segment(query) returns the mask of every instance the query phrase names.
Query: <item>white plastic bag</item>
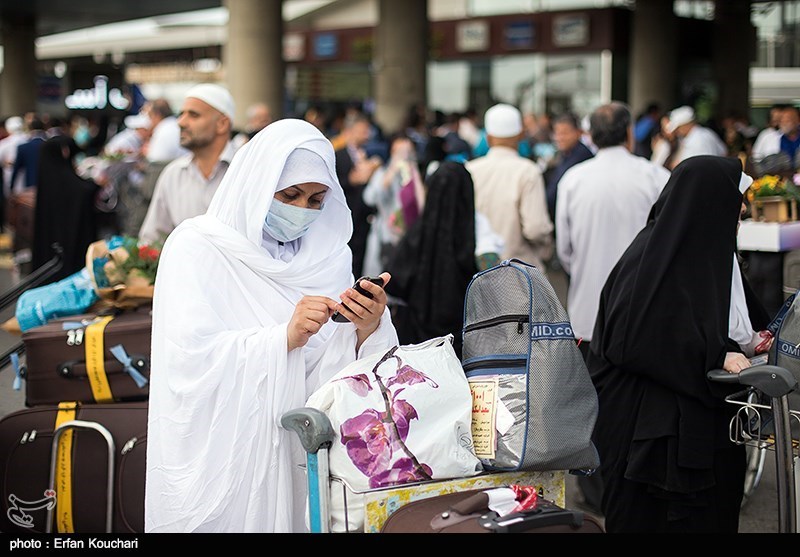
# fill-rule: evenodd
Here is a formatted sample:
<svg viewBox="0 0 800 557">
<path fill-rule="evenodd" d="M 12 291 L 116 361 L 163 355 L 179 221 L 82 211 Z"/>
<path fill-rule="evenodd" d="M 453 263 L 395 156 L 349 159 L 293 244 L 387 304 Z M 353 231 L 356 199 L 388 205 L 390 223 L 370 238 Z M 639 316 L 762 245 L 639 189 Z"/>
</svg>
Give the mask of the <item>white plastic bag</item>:
<svg viewBox="0 0 800 557">
<path fill-rule="evenodd" d="M 307 405 L 325 413 L 331 421 L 336 436 L 330 451 L 330 474 L 346 481 L 350 489 L 347 494 L 347 521 L 341 487 L 337 482 L 332 485 L 331 531 L 360 531 L 364 525 L 363 498 L 358 492 L 414 482 L 475 476 L 483 469 L 474 453 L 471 429 L 472 395 L 460 362 L 452 347 L 452 334 L 417 344 L 396 347 L 386 353 L 376 353 L 353 362 L 325 384 L 309 398 Z"/>
</svg>

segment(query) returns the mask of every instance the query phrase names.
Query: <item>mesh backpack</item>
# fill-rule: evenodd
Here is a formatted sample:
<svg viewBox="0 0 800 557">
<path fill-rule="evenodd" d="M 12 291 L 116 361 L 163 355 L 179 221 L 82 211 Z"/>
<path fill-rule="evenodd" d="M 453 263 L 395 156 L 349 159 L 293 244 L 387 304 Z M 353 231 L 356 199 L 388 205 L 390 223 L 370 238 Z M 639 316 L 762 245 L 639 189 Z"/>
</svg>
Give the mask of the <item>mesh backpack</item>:
<svg viewBox="0 0 800 557">
<path fill-rule="evenodd" d="M 591 472 L 599 466 L 599 457 L 591 439 L 598 409 L 597 395 L 573 334 L 568 316 L 549 282 L 536 267 L 515 259 L 510 259 L 475 275 L 468 286 L 465 301 L 462 364 L 473 392 L 473 439 L 477 454 L 486 469 L 501 471 L 528 470 L 532 471 L 567 470 Z"/>
<path fill-rule="evenodd" d="M 784 302 L 776 316 L 767 328 L 774 336 L 774 340 L 768 354 L 768 363 L 774 365 L 782 367 L 791 372 L 795 379 L 800 380 L 800 296 L 792 293 Z M 794 413 L 800 412 L 800 393 L 796 390 L 789 393 L 788 398 L 789 409 Z M 763 434 L 770 434 L 773 430 L 771 412 L 761 412 L 765 414 L 764 422 L 760 426 L 764 428 Z M 800 422 L 796 419 L 790 419 L 793 437 L 797 438 L 800 433 Z M 770 399 L 764 394 L 760 401 L 763 405 L 770 406 Z M 751 420 L 751 425 L 758 422 L 756 420 Z"/>
</svg>

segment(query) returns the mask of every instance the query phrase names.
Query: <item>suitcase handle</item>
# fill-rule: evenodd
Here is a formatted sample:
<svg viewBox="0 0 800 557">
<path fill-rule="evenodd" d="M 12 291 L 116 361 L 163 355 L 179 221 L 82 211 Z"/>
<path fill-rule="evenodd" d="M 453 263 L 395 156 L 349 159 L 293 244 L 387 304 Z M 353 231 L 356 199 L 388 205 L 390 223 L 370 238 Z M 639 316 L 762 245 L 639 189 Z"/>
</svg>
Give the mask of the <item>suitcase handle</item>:
<svg viewBox="0 0 800 557">
<path fill-rule="evenodd" d="M 59 376 L 69 379 L 78 378 L 84 378 L 88 376 L 86 362 L 85 360 L 71 360 L 59 364 L 57 367 L 57 372 Z M 145 355 L 134 354 L 130 355 L 131 361 L 131 365 L 140 372 L 145 372 L 148 368 L 148 359 Z M 127 373 L 118 359 L 112 359 L 110 360 L 105 360 L 104 367 L 107 374 L 116 374 Z"/>
<path fill-rule="evenodd" d="M 58 447 L 62 434 L 71 429 L 80 429 L 93 430 L 99 433 L 106 441 L 108 448 L 106 519 L 106 533 L 112 533 L 113 529 L 114 472 L 115 462 L 115 445 L 113 437 L 107 428 L 98 423 L 80 420 L 72 420 L 62 424 L 54 430 L 51 452 L 51 461 L 49 483 L 49 490 L 56 491 L 55 481 Z M 52 533 L 54 506 L 50 506 L 47 513 L 46 533 Z"/>
<path fill-rule="evenodd" d="M 558 508 L 537 508 L 530 510 L 498 517 L 487 516 L 479 519 L 479 525 L 495 533 L 512 533 L 526 531 L 534 527 L 541 528 L 545 527 L 566 525 L 578 529 L 584 524 L 584 512 Z"/>
</svg>

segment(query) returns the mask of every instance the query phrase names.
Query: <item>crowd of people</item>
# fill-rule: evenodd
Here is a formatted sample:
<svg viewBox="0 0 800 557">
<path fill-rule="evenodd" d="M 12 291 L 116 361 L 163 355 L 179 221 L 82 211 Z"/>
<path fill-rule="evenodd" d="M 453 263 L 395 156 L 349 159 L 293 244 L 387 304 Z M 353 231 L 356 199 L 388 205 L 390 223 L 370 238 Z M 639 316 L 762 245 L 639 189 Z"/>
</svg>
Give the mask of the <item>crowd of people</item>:
<svg viewBox="0 0 800 557">
<path fill-rule="evenodd" d="M 567 311 L 601 403 L 594 440 L 602 457 L 600 470 L 580 483 L 586 505 L 605 516 L 608 531 L 735 532 L 743 487 L 744 453 L 726 439 L 729 410 L 704 373 L 718 367 L 735 374 L 750 365 L 748 358 L 769 348 L 766 313 L 751 291 L 736 254 L 737 222 L 747 209 L 743 196 L 766 158 L 783 153 L 796 169 L 800 144 L 800 113 L 795 106 L 774 106 L 768 126 L 759 133 L 735 115 L 714 126 L 700 121 L 690 105 L 664 112 L 654 103 L 636 118 L 624 103 L 610 102 L 587 114 L 532 115 L 502 102 L 484 111 L 446 114 L 414 105 L 403 128 L 386 135 L 362 107 L 353 105 L 337 119 L 325 119 L 319 109 L 273 122 L 266 104 L 249 106 L 246 128 L 234 129 L 235 100 L 223 86 L 201 83 L 188 91 L 176 114 L 163 98 L 148 102 L 91 154 L 85 123 L 68 126 L 33 114 L 6 119 L 0 150 L 4 199 L 30 187 L 37 190 L 34 262 L 47 261 L 53 241 L 66 246 L 64 276 L 81 269 L 87 245 L 111 230 L 138 237 L 142 243 L 164 244 L 155 291 L 146 514 L 147 531 L 303 531 L 302 480 L 297 477 L 298 447 L 278 425 L 281 414 L 298 406 L 327 378 L 358 357 L 389 347 L 452 333 L 459 356 L 464 295 L 473 275 L 505 259 L 516 258 L 535 265 L 545 274 L 564 271 L 568 278 Z M 114 222 L 101 221 L 97 195 L 112 190 L 119 198 Z M 381 276 L 384 286 L 362 281 L 367 297 L 352 285 L 361 276 Z M 350 323 L 330 320 L 338 310 Z"/>
</svg>

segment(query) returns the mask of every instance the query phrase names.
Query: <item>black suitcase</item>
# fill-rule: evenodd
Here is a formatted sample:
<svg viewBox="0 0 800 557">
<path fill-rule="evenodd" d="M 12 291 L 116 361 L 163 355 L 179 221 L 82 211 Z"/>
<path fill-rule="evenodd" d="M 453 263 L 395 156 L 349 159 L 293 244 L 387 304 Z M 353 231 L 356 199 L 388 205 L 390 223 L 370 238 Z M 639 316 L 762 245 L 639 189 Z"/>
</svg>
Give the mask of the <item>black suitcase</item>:
<svg viewBox="0 0 800 557">
<path fill-rule="evenodd" d="M 7 533 L 73 532 L 78 533 L 144 533 L 144 494 L 147 418 L 147 402 L 126 403 L 78 405 L 72 414 L 66 407 L 60 414 L 58 406 L 45 406 L 17 411 L 0 419 L 0 475 L 3 479 L 0 507 L 0 531 Z M 54 454 L 53 447 L 57 420 L 64 430 L 59 435 L 59 446 Z M 56 473 L 56 469 L 72 471 L 68 474 Z M 62 424 L 73 420 L 74 428 Z"/>
<path fill-rule="evenodd" d="M 604 527 L 594 518 L 579 511 L 565 509 L 546 499 L 538 498 L 534 507 L 525 511 L 499 516 L 488 508 L 488 499 L 484 489 L 445 494 L 415 501 L 401 507 L 387 518 L 380 533 L 584 533 L 605 533 Z"/>
</svg>

